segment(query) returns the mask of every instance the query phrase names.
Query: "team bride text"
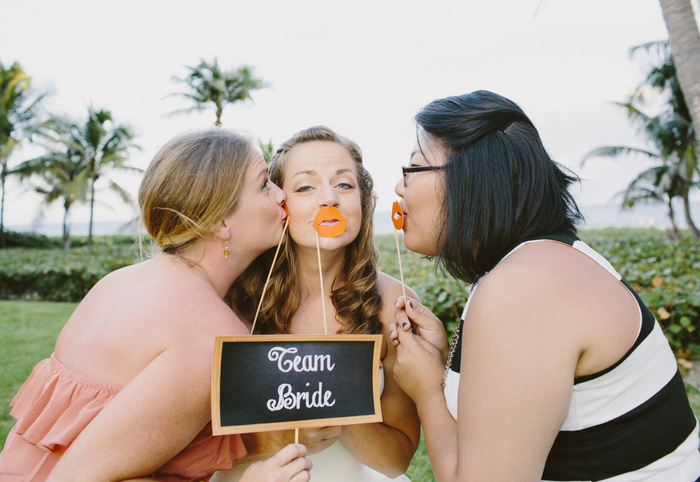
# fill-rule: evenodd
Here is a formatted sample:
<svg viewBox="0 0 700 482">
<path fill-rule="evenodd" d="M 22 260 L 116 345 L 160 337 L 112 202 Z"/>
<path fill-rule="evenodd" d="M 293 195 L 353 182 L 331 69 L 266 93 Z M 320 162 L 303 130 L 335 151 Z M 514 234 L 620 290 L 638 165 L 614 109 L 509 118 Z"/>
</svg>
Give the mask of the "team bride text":
<svg viewBox="0 0 700 482">
<path fill-rule="evenodd" d="M 322 382 L 318 382 L 318 389 L 311 393 L 308 388 L 307 391 L 293 391 L 291 384 L 283 383 L 278 388 L 278 399 L 269 399 L 266 404 L 269 411 L 300 409 L 303 405 L 307 408 L 318 408 L 334 406 L 335 402 L 331 391 L 323 389 Z M 308 372 L 331 371 L 335 368 L 335 363 L 333 363 L 330 354 L 321 355 L 317 354 L 300 356 L 295 354 L 299 351 L 296 347 L 285 348 L 281 347 L 273 347 L 268 353 L 268 359 L 273 362 L 277 362 L 277 366 L 280 371 L 286 373 L 291 371 L 298 372 Z M 310 383 L 306 383 L 306 387 L 310 388 Z"/>
</svg>

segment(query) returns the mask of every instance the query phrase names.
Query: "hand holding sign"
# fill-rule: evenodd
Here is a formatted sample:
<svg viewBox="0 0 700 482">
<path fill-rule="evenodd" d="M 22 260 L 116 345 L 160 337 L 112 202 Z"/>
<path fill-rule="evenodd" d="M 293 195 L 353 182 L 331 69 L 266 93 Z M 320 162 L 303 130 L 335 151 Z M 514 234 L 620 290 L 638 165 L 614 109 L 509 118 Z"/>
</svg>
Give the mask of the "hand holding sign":
<svg viewBox="0 0 700 482">
<path fill-rule="evenodd" d="M 335 443 L 339 438 L 341 431 L 341 426 L 324 426 L 322 427 L 311 427 L 292 430 L 279 430 L 242 434 L 243 441 L 250 455 L 263 455 L 274 454 L 295 440 L 295 430 L 299 432 L 298 439 L 300 443 L 306 446 L 308 453 L 312 454 L 320 452 L 326 449 Z"/>
<path fill-rule="evenodd" d="M 257 482 L 262 480 L 293 481 L 310 480 L 309 473 L 312 467 L 311 461 L 306 457 L 307 451 L 305 445 L 295 444 L 290 444 L 285 447 L 268 460 L 254 463 L 248 467 L 239 480 L 239 482 Z"/>
</svg>

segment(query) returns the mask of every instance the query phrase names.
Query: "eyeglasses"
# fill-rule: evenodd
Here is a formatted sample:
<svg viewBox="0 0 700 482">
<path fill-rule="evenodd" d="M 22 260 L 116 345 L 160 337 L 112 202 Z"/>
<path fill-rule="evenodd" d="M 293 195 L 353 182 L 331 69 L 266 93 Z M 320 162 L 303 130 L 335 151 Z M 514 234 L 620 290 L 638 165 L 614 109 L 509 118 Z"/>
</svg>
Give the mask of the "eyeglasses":
<svg viewBox="0 0 700 482">
<path fill-rule="evenodd" d="M 445 165 L 439 166 L 435 166 L 429 165 L 427 166 L 420 166 L 402 167 L 402 170 L 404 187 L 406 187 L 411 176 L 411 174 L 419 172 L 436 171 L 445 170 Z"/>
</svg>

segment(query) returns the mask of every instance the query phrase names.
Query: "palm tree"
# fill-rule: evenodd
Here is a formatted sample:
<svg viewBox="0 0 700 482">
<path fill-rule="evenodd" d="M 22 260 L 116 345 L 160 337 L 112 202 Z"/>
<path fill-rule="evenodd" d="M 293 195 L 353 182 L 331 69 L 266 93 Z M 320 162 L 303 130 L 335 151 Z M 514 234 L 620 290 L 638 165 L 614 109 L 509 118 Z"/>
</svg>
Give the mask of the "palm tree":
<svg viewBox="0 0 700 482">
<path fill-rule="evenodd" d="M 94 216 L 94 208 L 96 193 L 96 183 L 102 178 L 106 178 L 107 172 L 113 170 L 125 170 L 142 173 L 142 169 L 126 165 L 130 150 L 139 148 L 133 141 L 134 135 L 128 127 L 114 123 L 111 112 L 104 110 L 96 110 L 91 107 L 88 111 L 88 119 L 82 124 L 69 122 L 53 141 L 64 145 L 69 152 L 77 154 L 81 156 L 88 174 L 88 200 L 89 204 L 88 247 L 92 246 L 92 235 Z M 131 197 L 127 191 L 114 181 L 108 179 L 110 189 L 118 194 L 122 200 L 128 203 L 132 202 Z"/>
<path fill-rule="evenodd" d="M 262 79 L 253 76 L 253 67 L 243 66 L 231 71 L 222 71 L 216 58 L 210 63 L 201 59 L 199 64 L 193 67 L 187 66 L 190 72 L 185 78 L 173 76 L 171 81 L 186 84 L 190 92 L 179 92 L 171 94 L 165 97 L 176 96 L 183 97 L 192 101 L 194 105 L 188 108 L 177 110 L 170 114 L 187 113 L 204 110 L 210 105 L 214 105 L 216 117 L 215 125 L 220 127 L 222 114 L 226 105 L 251 99 L 251 92 L 268 86 Z"/>
<path fill-rule="evenodd" d="M 621 208 L 629 209 L 640 203 L 662 202 L 666 204 L 671 228 L 670 237 L 675 240 L 680 239 L 679 230 L 676 223 L 672 200 L 679 195 L 681 184 L 676 166 L 663 165 L 654 166 L 641 172 L 625 189 L 615 196 L 622 198 Z M 610 157 L 618 156 L 611 151 L 616 148 L 610 148 Z M 605 152 L 596 155 L 604 156 Z"/>
<path fill-rule="evenodd" d="M 679 82 L 689 106 L 695 132 L 700 132 L 700 34 L 691 2 L 693 0 L 659 0 L 669 35 L 670 45 L 678 70 L 678 76 Z"/>
<path fill-rule="evenodd" d="M 700 237 L 700 233 L 694 223 L 690 213 L 689 192 L 696 184 L 695 178 L 699 174 L 697 150 L 698 144 L 688 109 L 676 75 L 675 65 L 666 42 L 652 42 L 631 49 L 632 56 L 640 50 L 650 53 L 655 49 L 660 55 L 660 61 L 652 67 L 643 82 L 632 94 L 627 103 L 616 103 L 625 109 L 628 117 L 653 146 L 653 150 L 622 146 L 607 146 L 594 149 L 585 155 L 583 162 L 593 157 L 619 157 L 625 155 L 635 155 L 658 161 L 659 165 L 643 172 L 637 176 L 623 193 L 623 208 L 630 208 L 638 201 L 665 201 L 669 209 L 669 215 L 674 231 L 677 232 L 671 200 L 676 197 L 682 198 L 686 221 L 690 230 L 695 237 Z M 662 94 L 667 96 L 665 107 L 658 114 L 653 116 L 642 111 L 649 93 L 656 94 L 656 99 Z"/>
<path fill-rule="evenodd" d="M 86 200 L 89 172 L 80 153 L 60 145 L 55 145 L 46 155 L 25 161 L 11 171 L 22 180 L 31 179 L 38 179 L 38 183 L 32 183 L 33 190 L 42 196 L 43 200 L 36 218 L 41 219 L 46 208 L 58 201 L 62 202 L 64 211 L 62 234 L 62 245 L 64 249 L 68 249 L 70 245 L 70 232 L 69 215 L 71 207 Z M 54 128 L 61 128 L 54 124 Z"/>
<path fill-rule="evenodd" d="M 37 123 L 39 105 L 45 95 L 32 93 L 30 77 L 22 69 L 19 63 L 16 62 L 6 69 L 0 61 L 0 198 L 0 247 L 5 247 L 4 220 L 5 187 L 8 174 L 8 161 L 13 150 L 18 147 L 24 136 L 29 137 L 33 128 Z"/>
<path fill-rule="evenodd" d="M 275 153 L 274 145 L 272 140 L 270 139 L 266 144 L 260 140 L 258 141 L 261 152 L 265 163 L 268 164 L 270 163 Z"/>
</svg>

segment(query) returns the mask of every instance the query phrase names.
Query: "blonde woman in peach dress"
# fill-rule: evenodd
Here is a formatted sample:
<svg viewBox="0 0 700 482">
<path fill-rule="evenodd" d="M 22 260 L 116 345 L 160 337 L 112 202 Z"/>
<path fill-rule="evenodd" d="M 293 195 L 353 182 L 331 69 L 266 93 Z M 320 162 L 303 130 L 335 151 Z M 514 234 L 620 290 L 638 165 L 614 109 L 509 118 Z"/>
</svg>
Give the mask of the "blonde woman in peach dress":
<svg viewBox="0 0 700 482">
<path fill-rule="evenodd" d="M 214 336 L 247 334 L 248 330 L 222 299 L 232 283 L 251 261 L 280 240 L 285 220 L 284 193 L 268 180 L 266 165 L 248 140 L 222 128 L 180 136 L 170 141 L 158 152 L 146 172 L 138 194 L 144 223 L 160 252 L 151 259 L 109 274 L 90 290 L 60 332 L 52 356 L 38 364 L 12 401 L 11 416 L 17 419 L 0 454 L 0 481 L 208 480 L 215 471 L 227 469 L 248 454 L 239 435 L 212 437 L 210 421 L 210 376 Z M 266 462 L 254 464 L 244 473 L 244 480 L 308 481 L 310 464 L 304 445 L 289 445 Z"/>
</svg>

